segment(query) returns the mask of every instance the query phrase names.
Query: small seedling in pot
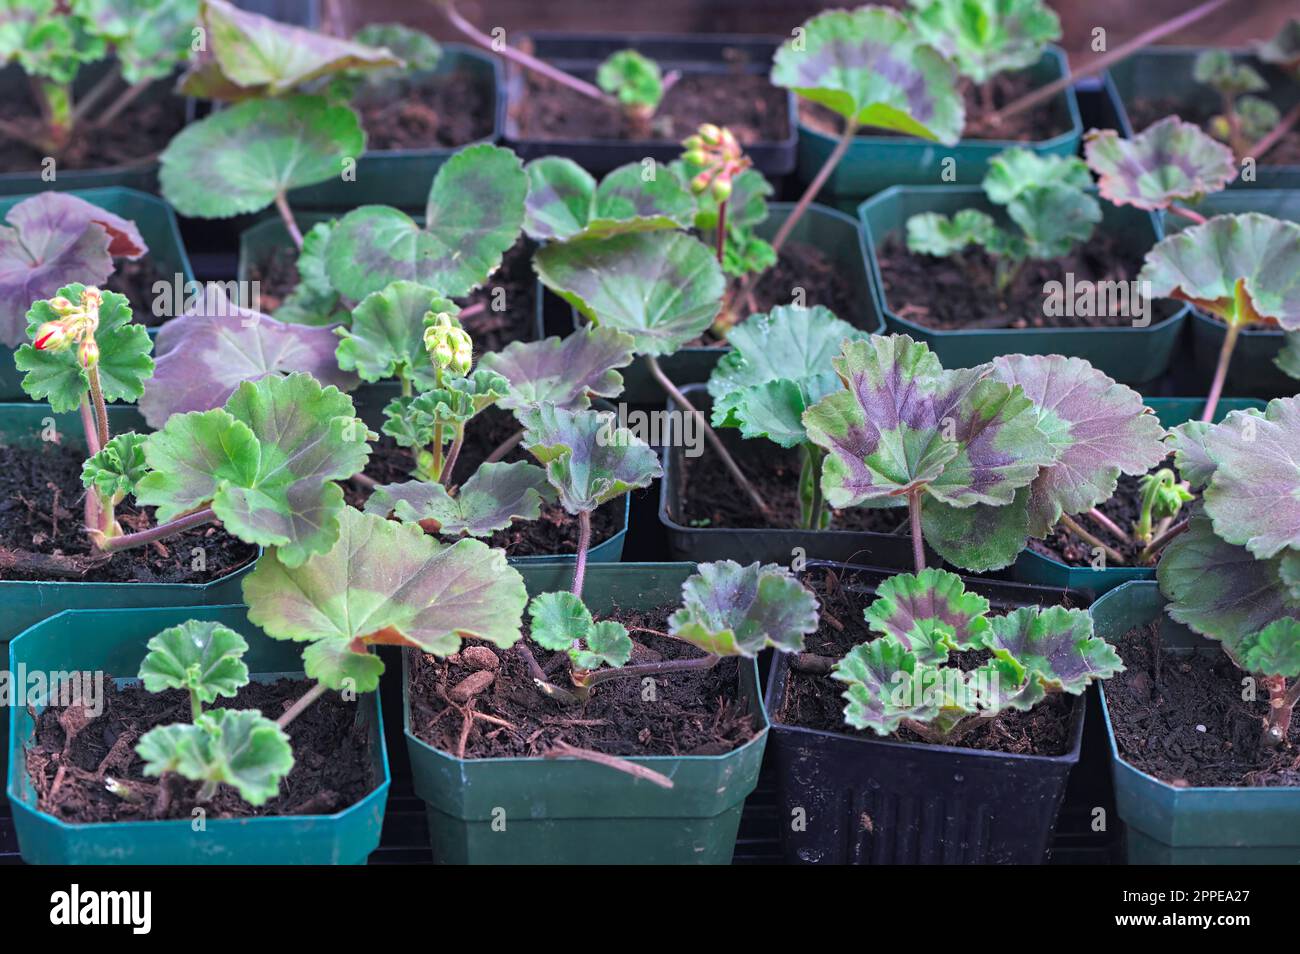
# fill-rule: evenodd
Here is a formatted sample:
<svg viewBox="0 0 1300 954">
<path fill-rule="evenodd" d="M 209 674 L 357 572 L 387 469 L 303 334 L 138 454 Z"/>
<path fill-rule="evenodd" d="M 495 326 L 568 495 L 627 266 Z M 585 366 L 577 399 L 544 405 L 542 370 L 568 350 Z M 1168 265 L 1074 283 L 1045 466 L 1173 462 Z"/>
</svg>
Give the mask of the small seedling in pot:
<svg viewBox="0 0 1300 954">
<path fill-rule="evenodd" d="M 1267 90 L 1268 84 L 1253 67 L 1236 61 L 1232 53 L 1224 50 L 1205 50 L 1197 56 L 1193 70 L 1194 80 L 1212 88 L 1220 96 L 1221 112 L 1210 119 L 1209 129 L 1216 138 L 1228 144 L 1238 160 L 1251 155 L 1251 147 L 1281 120 L 1280 112 L 1271 102 L 1253 94 Z"/>
<path fill-rule="evenodd" d="M 1094 680 L 1109 678 L 1124 668 L 1113 647 L 1093 634 L 1093 621 L 1086 611 L 1061 607 L 1023 607 L 1002 615 L 990 615 L 988 600 L 966 591 L 960 577 L 942 570 L 927 569 L 918 573 L 893 576 L 879 587 L 876 599 L 865 611 L 866 622 L 880 637 L 856 646 L 830 668 L 831 677 L 846 684 L 844 718 L 849 727 L 888 737 L 905 728 L 929 743 L 954 745 L 980 726 L 1013 711 L 1027 711 L 1055 694 L 1081 695 Z M 978 667 L 964 670 L 950 654 L 971 651 L 988 654 Z"/>
<path fill-rule="evenodd" d="M 1041 156 L 1019 147 L 1000 154 L 991 160 L 982 186 L 990 202 L 1004 207 L 1016 230 L 1008 229 L 997 224 L 991 215 L 977 209 L 964 209 L 951 216 L 930 212 L 909 216 L 906 225 L 908 251 L 939 257 L 955 256 L 972 245 L 982 248 L 994 259 L 996 271 L 995 285 L 998 296 L 1006 296 L 1028 259 L 1051 260 L 1067 255 L 1078 243 L 1088 241 L 1101 217 L 1100 205 L 1086 190 L 1092 185 L 1087 166 L 1075 157 Z"/>
<path fill-rule="evenodd" d="M 729 560 L 703 564 L 682 584 L 683 605 L 669 617 L 669 630 L 664 635 L 686 642 L 706 652 L 703 656 L 628 665 L 635 645 L 627 627 L 615 620 L 596 621 L 580 596 L 570 592 L 547 592 L 534 597 L 529 606 L 531 640 L 544 649 L 569 654 L 571 689 L 565 689 L 535 675 L 535 684 L 550 697 L 569 704 L 583 704 L 599 684 L 616 679 L 656 677 L 674 672 L 710 669 L 726 656 L 752 658 L 769 645 L 784 653 L 802 651 L 804 635 L 815 631 L 819 612 L 815 597 L 783 567 L 756 563 L 744 566 Z"/>
</svg>

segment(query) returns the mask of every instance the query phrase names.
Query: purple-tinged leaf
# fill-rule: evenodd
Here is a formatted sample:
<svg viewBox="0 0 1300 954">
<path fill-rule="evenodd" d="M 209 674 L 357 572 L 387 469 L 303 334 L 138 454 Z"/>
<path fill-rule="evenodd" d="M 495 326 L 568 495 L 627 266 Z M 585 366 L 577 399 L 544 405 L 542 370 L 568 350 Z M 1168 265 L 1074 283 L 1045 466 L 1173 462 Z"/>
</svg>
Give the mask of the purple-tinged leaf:
<svg viewBox="0 0 1300 954">
<path fill-rule="evenodd" d="M 533 239 L 567 241 L 577 238 L 600 237 L 624 233 L 690 227 L 694 220 L 697 202 L 681 180 L 672 173 L 645 179 L 641 163 L 631 163 L 613 170 L 597 185 L 594 179 L 570 159 L 550 155 L 528 163 L 529 191 L 524 229 Z"/>
<path fill-rule="evenodd" d="M 1132 139 L 1124 139 L 1116 130 L 1089 130 L 1085 142 L 1085 155 L 1089 166 L 1098 177 L 1099 195 L 1117 205 L 1130 205 L 1147 210 L 1166 209 L 1175 202 L 1186 201 L 1221 190 L 1237 176 L 1237 170 L 1232 150 L 1205 134 L 1196 124 L 1171 116 L 1160 120 Z"/>
<path fill-rule="evenodd" d="M 462 485 L 453 497 L 441 483 L 414 480 L 401 483 L 380 485 L 375 488 L 365 506 L 365 512 L 387 516 L 391 513 L 403 522 L 416 523 L 431 521 L 437 525 L 437 532 L 448 537 L 470 536 L 487 537 L 518 520 L 524 521 L 538 519 L 542 503 L 556 499 L 542 468 L 522 461 L 510 463 L 485 463 Z"/>
<path fill-rule="evenodd" d="M 939 569 L 928 568 L 916 574 L 897 574 L 878 586 L 875 599 L 865 612 L 866 622 L 873 631 L 895 638 L 925 664 L 942 664 L 948 660 L 949 651 L 979 648 L 989 628 L 988 619 L 989 601 L 978 594 L 967 592 L 959 576 Z"/>
<path fill-rule="evenodd" d="M 945 680 L 941 678 L 946 670 L 923 663 L 899 641 L 890 636 L 854 646 L 833 668 L 830 677 L 846 684 L 844 718 L 850 727 L 862 730 L 868 729 L 880 736 L 892 735 L 906 720 L 929 724 L 942 717 L 953 723 L 974 713 L 974 698 L 969 698 L 963 678 Z"/>
<path fill-rule="evenodd" d="M 786 568 L 773 564 L 754 563 L 744 566 L 730 560 L 699 564 L 696 572 L 682 584 L 683 605 L 669 617 L 669 629 L 672 635 L 716 655 L 753 657 L 769 645 L 783 652 L 797 652 L 803 649 L 804 637 L 817 629 L 819 608 L 816 598 Z"/>
<path fill-rule="evenodd" d="M 570 411 L 547 404 L 523 411 L 518 416 L 526 431 L 523 444 L 546 469 L 548 479 L 558 492 L 560 504 L 571 514 L 594 510 L 601 505 L 631 490 L 647 486 L 663 472 L 656 453 L 646 443 L 627 429 L 616 427 L 613 413 L 588 410 Z"/>
<path fill-rule="evenodd" d="M 517 410 L 546 403 L 568 410 L 588 409 L 591 396 L 614 398 L 623 391 L 623 378 L 617 369 L 627 366 L 633 359 L 633 338 L 612 328 L 584 327 L 564 338 L 552 337 L 532 342 L 514 341 L 500 351 L 483 355 L 478 365 L 480 369 L 498 373 L 509 382 L 509 393 L 498 402 L 504 409 Z"/>
<path fill-rule="evenodd" d="M 1069 609 L 1062 606 L 1023 607 L 989 620 L 990 627 L 985 636 L 985 647 L 993 651 L 1004 650 L 1028 672 L 1029 678 L 1041 682 L 1045 688 L 1077 695 L 1082 693 L 1092 681 L 1108 678 L 1125 669 L 1113 647 L 1093 634 L 1093 621 L 1087 610 Z"/>
</svg>

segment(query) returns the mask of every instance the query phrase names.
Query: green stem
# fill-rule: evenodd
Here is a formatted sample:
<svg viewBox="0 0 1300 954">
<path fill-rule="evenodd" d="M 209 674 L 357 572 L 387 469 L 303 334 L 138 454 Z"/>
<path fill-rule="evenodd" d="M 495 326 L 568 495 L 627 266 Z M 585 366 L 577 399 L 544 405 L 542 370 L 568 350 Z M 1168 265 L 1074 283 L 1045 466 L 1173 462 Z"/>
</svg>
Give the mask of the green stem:
<svg viewBox="0 0 1300 954">
<path fill-rule="evenodd" d="M 106 407 L 97 366 L 93 365 L 86 369 L 89 382 L 89 390 L 94 413 L 99 444 L 101 449 L 109 442 L 110 436 Z"/>
<path fill-rule="evenodd" d="M 1134 530 L 1135 538 L 1144 545 L 1149 544 L 1152 534 L 1152 513 L 1157 500 L 1163 491 L 1173 487 L 1176 482 L 1175 474 L 1169 468 L 1162 468 L 1148 480 L 1141 499 L 1140 514 Z"/>
<path fill-rule="evenodd" d="M 191 688 L 189 693 L 190 697 L 192 718 L 192 722 L 197 722 L 202 713 L 202 708 L 201 703 L 196 689 Z"/>
<path fill-rule="evenodd" d="M 435 481 L 439 480 L 443 471 L 443 425 L 439 422 L 434 425 L 432 446 L 431 450 L 433 461 L 429 471 L 432 476 L 428 479 Z M 434 368 L 435 384 L 435 390 L 443 387 L 443 369 L 435 364 Z"/>
<path fill-rule="evenodd" d="M 456 426 L 456 432 L 450 449 L 439 475 L 439 481 L 445 485 L 450 481 L 464 441 L 465 431 L 465 422 L 459 422 Z"/>
<path fill-rule="evenodd" d="M 411 379 L 408 373 L 404 369 L 399 372 L 399 378 L 402 397 L 411 397 L 413 394 L 413 387 Z"/>
<path fill-rule="evenodd" d="M 824 453 L 817 445 L 805 444 L 801 446 L 801 507 L 804 529 L 819 530 L 823 527 L 824 500 L 821 485 Z"/>
</svg>

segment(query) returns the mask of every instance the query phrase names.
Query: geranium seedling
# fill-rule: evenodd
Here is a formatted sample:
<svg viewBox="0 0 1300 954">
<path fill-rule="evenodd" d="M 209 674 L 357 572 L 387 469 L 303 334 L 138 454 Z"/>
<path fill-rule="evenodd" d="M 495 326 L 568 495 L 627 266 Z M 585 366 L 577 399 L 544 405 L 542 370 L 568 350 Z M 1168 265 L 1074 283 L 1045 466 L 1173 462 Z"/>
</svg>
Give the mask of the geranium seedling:
<svg viewBox="0 0 1300 954">
<path fill-rule="evenodd" d="M 685 228 L 693 222 L 696 212 L 695 198 L 676 175 L 662 174 L 646 177 L 641 163 L 631 163 L 611 171 L 599 183 L 575 162 L 563 157 L 549 156 L 532 161 L 525 167 L 529 184 L 524 230 L 533 240 L 565 242 L 575 239 L 604 237 L 630 232 Z"/>
<path fill-rule="evenodd" d="M 1210 119 L 1209 128 L 1215 137 L 1229 144 L 1235 157 L 1242 158 L 1249 156 L 1252 145 L 1280 121 L 1280 112 L 1271 102 L 1253 94 L 1267 90 L 1268 84 L 1256 69 L 1247 64 L 1237 62 L 1232 53 L 1224 50 L 1205 50 L 1196 57 L 1192 74 L 1197 82 L 1211 87 L 1220 97 L 1221 113 Z"/>
</svg>

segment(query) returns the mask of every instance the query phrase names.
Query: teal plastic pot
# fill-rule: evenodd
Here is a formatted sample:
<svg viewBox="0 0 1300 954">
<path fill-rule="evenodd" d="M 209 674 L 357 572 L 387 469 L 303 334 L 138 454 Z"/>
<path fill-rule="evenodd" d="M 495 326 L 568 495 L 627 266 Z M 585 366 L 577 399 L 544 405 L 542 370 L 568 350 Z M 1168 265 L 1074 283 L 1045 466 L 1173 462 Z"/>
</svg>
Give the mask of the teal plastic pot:
<svg viewBox="0 0 1300 954">
<path fill-rule="evenodd" d="M 823 187 L 821 199 L 826 202 L 861 200 L 893 185 L 928 184 L 950 181 L 956 184 L 978 185 L 985 175 L 990 158 L 1012 147 L 1023 147 L 1042 155 L 1076 155 L 1084 131 L 1074 88 L 1069 87 L 1056 96 L 1053 102 L 1054 115 L 1067 130 L 1050 138 L 1032 142 L 985 139 L 963 139 L 952 147 L 915 138 L 859 134 Z M 838 137 L 819 131 L 800 121 L 797 174 L 800 183 L 810 183 L 838 144 Z M 1050 45 L 1037 64 L 1027 70 L 1037 86 L 1045 85 L 1069 74 L 1065 51 Z"/>
<path fill-rule="evenodd" d="M 0 580 L 0 604 L 4 609 L 0 624 L 0 642 L 6 642 L 30 626 L 63 610 L 80 609 L 194 606 L 230 603 L 241 599 L 241 580 L 256 562 L 252 562 L 208 583 L 110 583 L 53 581 L 45 582 Z M 0 404 L 0 442 L 9 445 L 38 445 L 51 426 L 63 444 L 85 449 L 85 441 L 79 414 L 54 414 L 48 404 Z M 143 432 L 148 428 L 134 407 L 109 406 L 110 427 L 115 434 L 131 430 Z"/>
<path fill-rule="evenodd" d="M 873 334 L 885 329 L 871 298 L 867 254 L 861 231 L 854 217 L 823 205 L 812 204 L 791 233 L 790 241 L 814 246 L 830 257 L 859 294 L 860 307 L 857 314 L 837 316 Z M 680 386 L 706 382 L 726 347 L 683 347 L 673 354 L 659 359 L 659 364 L 671 381 Z M 652 376 L 643 357 L 638 356 L 631 365 L 622 371 L 625 384 L 620 400 L 632 404 L 661 404 L 666 396 L 662 388 Z M 777 202 L 769 205 L 770 215 L 756 230 L 762 238 L 771 239 L 793 210 L 795 203 Z M 572 310 L 575 329 L 586 320 L 576 311 Z"/>
<path fill-rule="evenodd" d="M 1066 588 L 1095 597 L 1131 580 L 1149 580 L 1155 578 L 1155 567 L 1110 567 L 1100 568 L 1073 566 L 1027 549 L 1019 555 L 1011 570 L 1012 578 L 1021 582 Z M 1154 411 L 1164 427 L 1170 428 L 1199 417 L 1204 408 L 1205 398 L 1144 398 L 1145 404 Z M 1232 410 L 1263 409 L 1264 402 L 1250 399 L 1224 398 L 1217 405 L 1215 419 L 1217 424 Z"/>
<path fill-rule="evenodd" d="M 1300 390 L 1300 382 L 1279 368 L 1275 361 L 1284 344 L 1284 333 L 1278 329 L 1246 328 L 1240 332 L 1229 367 L 1225 388 L 1225 392 L 1263 398 L 1288 397 Z M 1207 196 L 1193 208 L 1206 216 L 1257 212 L 1300 223 L 1300 190 L 1256 188 L 1229 190 Z M 1198 377 L 1208 387 L 1213 378 L 1226 332 L 1224 323 L 1192 308 L 1190 322 L 1193 357 Z M 1168 231 L 1180 230 L 1192 224 L 1179 216 L 1165 215 L 1165 226 Z"/>
<path fill-rule="evenodd" d="M 135 222 L 149 249 L 148 256 L 170 282 L 179 274 L 187 287 L 196 280 L 182 239 L 174 211 L 161 199 L 130 188 L 105 187 L 77 190 L 73 193 L 88 202 Z M 20 401 L 29 399 L 21 386 L 22 376 L 14 365 L 14 354 L 16 349 L 0 346 L 0 401 Z M 0 200 L 0 219 L 4 218 L 16 204 L 29 196 L 25 195 L 5 195 Z"/>
<path fill-rule="evenodd" d="M 1175 787 L 1141 771 L 1124 760 L 1118 748 L 1106 702 L 1105 682 L 1099 695 L 1109 743 L 1117 810 L 1127 829 L 1128 864 L 1300 864 L 1300 787 Z M 1122 585 L 1104 596 L 1090 607 L 1097 635 L 1113 643 L 1133 628 L 1159 620 L 1160 644 L 1181 653 L 1222 653 L 1222 647 L 1191 632 L 1164 614 L 1165 600 L 1155 581 L 1135 581 Z"/>
<path fill-rule="evenodd" d="M 361 864 L 378 845 L 390 780 L 378 691 L 359 697 L 356 718 L 368 727 L 372 773 L 379 783 L 361 801 L 334 815 L 271 816 L 208 820 L 204 830 L 195 832 L 191 819 L 70 824 L 39 810 L 22 754 L 35 729 L 28 708 L 16 706 L 8 737 L 8 794 L 22 858 L 29 864 L 215 865 Z M 246 606 L 229 605 L 198 608 L 165 608 L 68 611 L 36 625 L 9 644 L 9 665 L 12 672 L 98 671 L 109 675 L 137 672 L 149 638 L 165 628 L 193 619 L 217 621 L 240 632 L 251 646 L 244 658 L 254 679 L 302 675 L 300 648 L 296 643 L 270 639 L 248 621 Z"/>
<path fill-rule="evenodd" d="M 294 209 L 346 209 L 368 204 L 382 204 L 410 210 L 424 210 L 430 186 L 437 172 L 451 155 L 471 142 L 459 147 L 438 147 L 411 149 L 368 150 L 357 162 L 355 181 L 344 181 L 339 176 L 314 186 L 293 190 L 288 197 Z M 465 71 L 479 84 L 489 89 L 493 108 L 492 132 L 476 142 L 497 142 L 504 129 L 506 100 L 504 79 L 500 60 L 475 48 L 456 43 L 442 44 L 443 55 L 435 69 L 416 73 L 409 81 L 417 85 L 430 78 Z"/>
<path fill-rule="evenodd" d="M 1181 105 L 1175 112 L 1188 121 L 1199 121 L 1218 111 L 1218 94 L 1193 78 L 1194 61 L 1203 47 L 1153 46 L 1134 54 L 1109 69 L 1110 81 L 1119 110 L 1122 131 L 1129 137 L 1143 130 L 1135 129 L 1129 112 L 1137 98 L 1174 99 Z M 1262 63 L 1250 51 L 1240 50 L 1235 53 L 1236 61 L 1247 63 L 1264 77 L 1269 89 L 1261 94 L 1278 106 L 1283 115 L 1300 99 L 1300 88 L 1295 81 L 1273 65 Z M 1272 189 L 1300 189 L 1300 165 L 1273 165 L 1258 163 L 1253 181 L 1244 181 L 1240 176 L 1230 184 L 1229 189 L 1261 188 Z"/>
<path fill-rule="evenodd" d="M 740 699 L 759 727 L 759 733 L 744 746 L 719 756 L 644 757 L 631 760 L 670 777 L 675 786 L 668 790 L 611 769 L 581 760 L 529 758 L 459 759 L 423 743 L 411 732 L 407 658 L 404 654 L 404 727 L 416 794 L 428 804 L 428 822 L 435 863 L 460 864 L 728 864 L 731 860 L 744 800 L 756 785 L 768 729 L 755 662 L 740 660 Z M 680 601 L 680 584 L 695 570 L 692 564 L 643 564 L 594 565 L 588 571 L 583 598 L 596 614 L 618 607 L 649 608 Z M 530 594 L 569 588 L 571 571 L 558 565 L 521 567 Z"/>
<path fill-rule="evenodd" d="M 1005 354 L 1058 354 L 1083 358 L 1116 380 L 1126 384 L 1143 384 L 1161 375 L 1168 367 L 1189 311 L 1186 307 L 1161 321 L 1152 316 L 1150 325 L 1144 328 L 1069 327 L 1029 329 L 934 330 L 898 316 L 893 307 L 902 303 L 887 300 L 876 250 L 889 236 L 904 237 L 908 217 L 925 212 L 952 214 L 968 207 L 983 210 L 1005 224 L 1005 210 L 989 202 L 979 186 L 906 186 L 887 189 L 859 206 L 872 275 L 872 294 L 890 332 L 903 333 L 927 343 L 946 367 L 973 367 Z M 1115 237 L 1140 258 L 1162 235 L 1159 222 L 1152 214 L 1130 207 L 1101 202 L 1103 217 L 1097 228 Z"/>
</svg>

